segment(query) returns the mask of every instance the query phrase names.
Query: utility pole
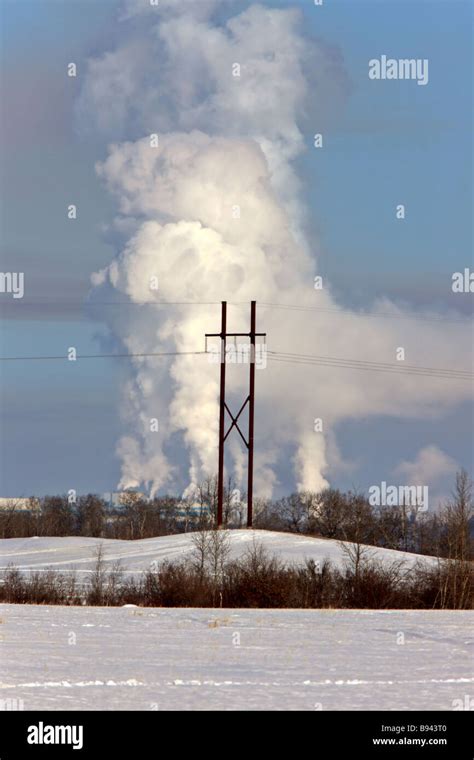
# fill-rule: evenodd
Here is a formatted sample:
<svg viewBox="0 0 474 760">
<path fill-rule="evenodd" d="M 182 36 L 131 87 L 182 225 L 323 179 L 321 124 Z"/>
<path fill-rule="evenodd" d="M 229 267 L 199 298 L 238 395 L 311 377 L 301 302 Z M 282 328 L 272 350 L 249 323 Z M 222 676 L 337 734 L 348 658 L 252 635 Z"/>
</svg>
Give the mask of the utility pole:
<svg viewBox="0 0 474 760">
<path fill-rule="evenodd" d="M 256 308 L 256 302 L 252 300 L 251 305 L 250 347 L 249 391 L 249 410 L 248 433 L 248 477 L 247 500 L 247 527 L 252 527 L 253 511 L 253 466 L 254 444 L 254 416 L 255 394 L 255 350 Z"/>
<path fill-rule="evenodd" d="M 223 520 L 223 495 L 224 473 L 224 448 L 225 438 L 224 434 L 225 424 L 225 408 L 226 404 L 225 399 L 226 361 L 226 345 L 227 303 L 223 301 L 221 307 L 221 342 L 220 365 L 220 394 L 219 439 L 218 468 L 218 499 L 217 526 L 221 528 Z"/>
<path fill-rule="evenodd" d="M 222 527 L 223 521 L 224 462 L 225 442 L 231 430 L 235 427 L 240 435 L 248 451 L 247 528 L 252 527 L 253 513 L 253 471 L 254 437 L 255 383 L 255 359 L 256 337 L 266 337 L 265 333 L 256 333 L 256 301 L 251 301 L 250 324 L 250 333 L 227 333 L 227 302 L 223 301 L 221 305 L 221 333 L 206 334 L 206 347 L 208 337 L 220 337 L 220 393 L 219 418 L 218 487 L 217 528 Z M 250 339 L 249 367 L 249 394 L 235 417 L 230 410 L 225 400 L 226 368 L 226 341 L 228 337 L 244 337 Z M 239 427 L 238 420 L 248 403 L 249 407 L 248 434 L 247 440 Z M 225 433 L 225 415 L 226 411 L 233 422 Z"/>
</svg>

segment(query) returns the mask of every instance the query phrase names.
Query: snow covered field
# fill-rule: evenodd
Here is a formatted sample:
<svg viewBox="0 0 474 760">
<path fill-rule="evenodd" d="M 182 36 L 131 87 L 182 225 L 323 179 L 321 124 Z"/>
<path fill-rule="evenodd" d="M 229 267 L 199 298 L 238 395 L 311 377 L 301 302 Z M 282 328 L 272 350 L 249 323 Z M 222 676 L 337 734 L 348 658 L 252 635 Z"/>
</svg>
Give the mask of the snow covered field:
<svg viewBox="0 0 474 760">
<path fill-rule="evenodd" d="M 1 605 L 0 610 L 0 700 L 22 699 L 25 709 L 125 709 L 148 710 L 189 709 L 408 709 L 453 709 L 453 700 L 463 701 L 474 689 L 471 634 L 474 613 L 449 611 L 243 610 L 60 607 L 56 606 Z M 84 538 L 36 538 L 0 540 L 0 567 L 13 564 L 26 572 L 50 567 L 62 571 L 76 571 L 79 577 L 92 572 L 97 544 L 103 544 L 106 564 L 120 562 L 123 569 L 133 574 L 143 572 L 162 560 L 181 560 L 193 551 L 192 533 L 134 541 L 125 541 Z M 231 531 L 231 557 L 241 556 L 257 539 L 269 552 L 289 563 L 301 563 L 308 557 L 320 562 L 327 558 L 341 566 L 345 556 L 339 542 L 265 531 Z M 435 560 L 401 552 L 370 549 L 371 556 L 385 562 L 403 561 L 407 570 L 419 559 L 429 562 Z"/>
<path fill-rule="evenodd" d="M 143 608 L 91 608 L 18 605 L 0 605 L 0 699 L 23 699 L 24 709 L 125 709 L 148 710 L 191 709 L 416 710 L 451 710 L 474 691 L 472 666 L 474 613 L 448 611 L 262 610 L 159 609 Z"/>
<path fill-rule="evenodd" d="M 41 570 L 48 566 L 60 571 L 75 570 L 77 574 L 90 573 L 95 564 L 94 553 L 99 543 L 103 545 L 106 564 L 110 565 L 119 560 L 123 569 L 135 573 L 149 569 L 154 562 L 182 559 L 193 551 L 192 533 L 188 533 L 133 541 L 72 537 L 52 537 L 0 539 L 0 570 L 12 564 L 23 570 Z M 306 557 L 322 562 L 326 557 L 336 565 L 342 564 L 344 554 L 339 542 L 333 540 L 300 536 L 294 534 L 257 530 L 231 530 L 229 534 L 231 541 L 231 557 L 238 557 L 248 550 L 254 540 L 263 545 L 271 555 L 277 556 L 288 563 L 303 563 Z M 408 569 L 418 560 L 428 562 L 434 560 L 418 555 L 385 549 L 367 548 L 371 557 L 387 562 L 403 561 Z"/>
</svg>

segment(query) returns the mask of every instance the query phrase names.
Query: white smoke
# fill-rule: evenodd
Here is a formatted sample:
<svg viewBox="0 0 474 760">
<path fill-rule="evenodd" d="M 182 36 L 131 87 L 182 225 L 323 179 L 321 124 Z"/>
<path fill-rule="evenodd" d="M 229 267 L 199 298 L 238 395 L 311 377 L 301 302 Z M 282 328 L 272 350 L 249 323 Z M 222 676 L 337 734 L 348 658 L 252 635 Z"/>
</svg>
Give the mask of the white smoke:
<svg viewBox="0 0 474 760">
<path fill-rule="evenodd" d="M 115 226 L 129 237 L 116 259 L 92 278 L 99 301 L 111 288 L 137 305 L 106 315 L 111 330 L 131 353 L 203 350 L 205 332 L 218 332 L 220 313 L 219 305 L 149 306 L 150 301 L 231 303 L 228 318 L 230 331 L 248 331 L 249 301 L 322 307 L 318 314 L 258 307 L 258 329 L 268 332 L 269 349 L 393 363 L 396 347 L 404 346 L 408 364 L 459 366 L 469 327 L 404 320 L 367 319 L 337 308 L 328 287 L 316 292 L 312 284 L 317 271 L 314 240 L 310 249 L 305 236 L 305 209 L 293 163 L 305 148 L 303 125 L 321 125 L 336 112 L 347 90 L 347 78 L 337 51 L 305 38 L 297 10 L 254 6 L 218 25 L 211 19 L 219 4 L 213 2 L 161 3 L 158 11 L 136 0 L 125 5 L 122 40 L 115 50 L 91 61 L 77 112 L 82 125 L 115 141 L 97 170 L 109 191 L 117 198 L 120 213 Z M 340 420 L 380 414 L 411 417 L 433 415 L 472 394 L 468 384 L 456 383 L 457 398 L 447 380 L 270 362 L 257 376 L 256 491 L 269 496 L 278 482 L 277 472 L 291 450 L 297 488 L 318 489 L 327 484 L 328 457 L 339 459 L 333 429 Z M 117 445 L 122 464 L 122 487 L 145 484 L 153 491 L 177 483 L 183 462 L 182 445 L 176 455 L 176 434 L 184 444 L 189 458 L 188 482 L 192 483 L 217 470 L 218 370 L 205 356 L 188 355 L 167 359 L 134 359 L 134 373 L 123 389 L 123 413 L 130 432 Z M 243 366 L 228 369 L 229 396 L 236 406 L 246 392 L 248 373 Z M 234 436 L 228 470 L 243 478 L 245 465 L 239 439 Z M 314 418 L 323 418 L 324 434 L 313 431 Z M 160 433 L 149 432 L 151 418 L 159 418 Z M 397 306 L 384 302 L 383 310 L 397 314 Z M 159 147 L 151 147 L 150 134 L 158 134 Z M 158 278 L 159 291 L 149 288 L 153 278 Z M 146 9 L 146 23 L 136 23 Z M 237 63 L 241 77 L 232 76 Z"/>
<path fill-rule="evenodd" d="M 414 461 L 404 461 L 398 464 L 394 472 L 404 477 L 409 485 L 429 484 L 430 486 L 449 474 L 453 479 L 457 469 L 457 463 L 438 447 L 434 445 L 430 445 L 421 449 L 418 453 Z"/>
<path fill-rule="evenodd" d="M 125 21 L 138 17 L 162 14 L 173 15 L 179 15 L 186 14 L 190 17 L 198 19 L 205 19 L 210 17 L 218 8 L 230 3 L 235 2 L 235 0 L 125 0 L 122 7 L 120 15 L 120 20 Z"/>
</svg>

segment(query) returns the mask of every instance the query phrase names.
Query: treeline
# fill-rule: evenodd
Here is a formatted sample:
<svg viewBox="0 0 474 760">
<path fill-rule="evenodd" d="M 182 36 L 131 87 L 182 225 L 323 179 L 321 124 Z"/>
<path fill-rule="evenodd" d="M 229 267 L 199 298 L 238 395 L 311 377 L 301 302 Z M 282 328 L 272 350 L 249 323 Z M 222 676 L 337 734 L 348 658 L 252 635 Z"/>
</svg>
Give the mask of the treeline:
<svg viewBox="0 0 474 760">
<path fill-rule="evenodd" d="M 213 530 L 196 534 L 194 554 L 189 560 L 176 563 L 166 562 L 136 577 L 128 576 L 117 566 L 107 569 L 100 548 L 95 568 L 86 581 L 79 582 L 74 574 L 61 573 L 53 570 L 23 574 L 13 566 L 4 571 L 0 580 L 0 602 L 44 604 L 119 606 L 130 604 L 140 606 L 165 607 L 286 608 L 443 609 L 472 609 L 473 563 L 447 560 L 419 562 L 415 568 L 407 569 L 403 562 L 384 563 L 372 560 L 356 545 L 346 546 L 346 560 L 342 567 L 336 567 L 327 560 L 320 564 L 310 559 L 303 566 L 287 565 L 271 556 L 256 541 L 241 559 L 229 561 L 227 532 Z"/>
<path fill-rule="evenodd" d="M 425 511 L 408 505 L 377 507 L 371 505 L 364 494 L 328 488 L 318 493 L 306 492 L 292 494 L 279 500 L 259 499 L 254 500 L 254 528 L 291 532 L 465 561 L 473 559 L 473 513 L 472 484 L 466 472 L 462 470 L 457 476 L 452 498 L 445 504 Z M 157 497 L 149 501 L 139 494 L 130 492 L 125 495 L 120 509 L 110 510 L 104 500 L 93 494 L 81 497 L 71 504 L 67 496 L 49 496 L 35 500 L 36 508 L 28 510 L 21 509 L 13 499 L 7 509 L 0 510 L 0 537 L 6 538 L 36 536 L 88 536 L 101 538 L 140 539 L 202 529 L 213 524 L 217 509 L 217 487 L 215 478 L 210 478 L 201 484 L 193 499 L 181 499 L 171 496 Z M 234 489 L 230 480 L 224 492 L 224 522 L 226 527 L 237 528 L 245 524 L 245 495 Z"/>
<path fill-rule="evenodd" d="M 259 503 L 255 527 L 273 530 L 287 530 L 293 532 L 421 554 L 468 561 L 474 559 L 474 506 L 472 492 L 472 483 L 465 470 L 457 473 L 452 496 L 446 503 L 432 506 L 426 512 L 416 506 L 401 504 L 397 506 L 372 506 L 364 494 L 353 492 L 343 493 L 336 489 L 326 489 L 317 494 L 309 493 L 293 494 L 276 502 L 268 501 Z"/>
</svg>

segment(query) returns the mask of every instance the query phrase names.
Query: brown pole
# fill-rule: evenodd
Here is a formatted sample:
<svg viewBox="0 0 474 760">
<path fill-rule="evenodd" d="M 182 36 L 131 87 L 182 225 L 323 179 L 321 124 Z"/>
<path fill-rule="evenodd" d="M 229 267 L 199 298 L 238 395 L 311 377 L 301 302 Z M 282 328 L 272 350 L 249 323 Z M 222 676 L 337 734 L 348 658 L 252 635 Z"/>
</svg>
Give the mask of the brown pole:
<svg viewBox="0 0 474 760">
<path fill-rule="evenodd" d="M 217 528 L 222 527 L 223 519 L 223 496 L 224 474 L 224 437 L 225 415 L 225 374 L 226 366 L 225 362 L 226 344 L 226 322 L 227 302 L 223 301 L 221 308 L 221 353 L 220 376 L 220 406 L 219 429 L 219 444 L 218 467 L 218 495 L 217 518 Z"/>
<path fill-rule="evenodd" d="M 256 316 L 256 301 L 251 301 L 250 350 L 250 363 L 249 386 L 249 411 L 248 456 L 248 496 L 247 527 L 252 528 L 253 512 L 253 464 L 254 442 L 254 414 L 255 392 L 255 350 Z"/>
</svg>

